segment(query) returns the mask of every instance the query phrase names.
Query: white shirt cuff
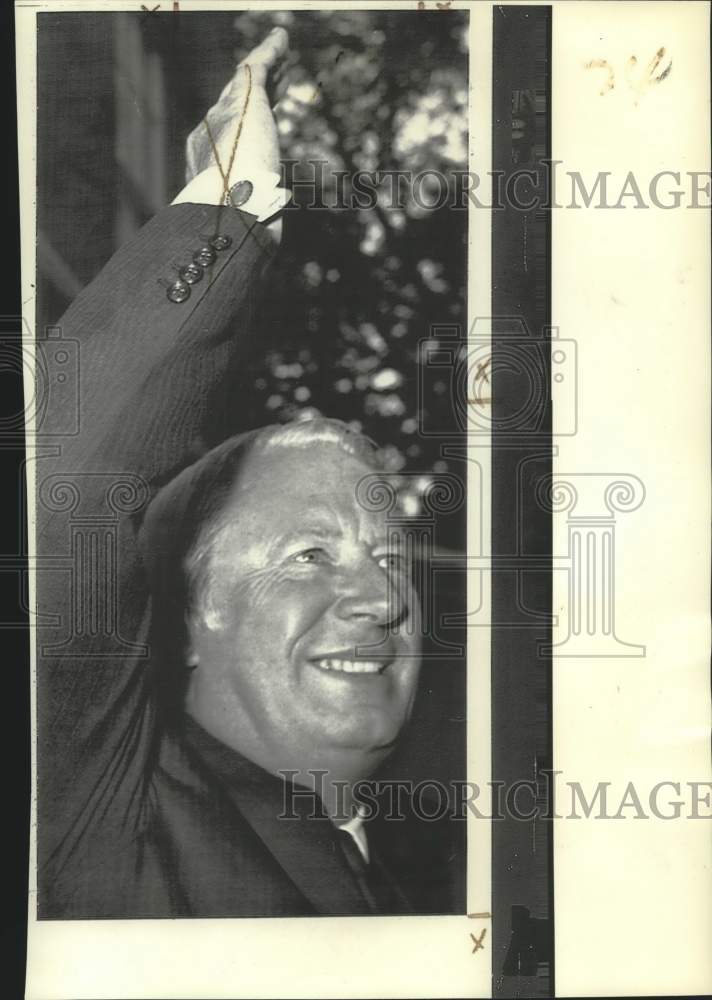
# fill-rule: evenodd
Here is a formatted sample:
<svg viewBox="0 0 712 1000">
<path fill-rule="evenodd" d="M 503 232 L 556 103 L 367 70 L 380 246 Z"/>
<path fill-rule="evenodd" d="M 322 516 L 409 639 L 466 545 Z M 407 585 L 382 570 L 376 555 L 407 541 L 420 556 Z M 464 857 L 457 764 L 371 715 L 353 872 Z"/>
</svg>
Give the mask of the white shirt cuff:
<svg viewBox="0 0 712 1000">
<path fill-rule="evenodd" d="M 172 205 L 187 202 L 195 204 L 228 205 L 255 216 L 257 220 L 263 222 L 271 218 L 285 207 L 290 200 L 291 194 L 287 189 L 279 187 L 280 174 L 261 169 L 245 169 L 244 176 L 232 172 L 236 179 L 229 184 L 229 198 L 225 194 L 225 186 L 221 173 L 215 165 L 201 172 L 189 182 L 173 200 Z"/>
</svg>

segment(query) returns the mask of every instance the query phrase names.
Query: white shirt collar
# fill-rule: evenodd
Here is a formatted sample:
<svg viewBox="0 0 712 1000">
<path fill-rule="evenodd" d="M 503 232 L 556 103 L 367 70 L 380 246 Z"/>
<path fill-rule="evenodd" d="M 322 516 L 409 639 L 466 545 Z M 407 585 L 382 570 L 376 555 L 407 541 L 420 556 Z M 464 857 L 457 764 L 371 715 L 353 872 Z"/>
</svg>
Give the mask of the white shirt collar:
<svg viewBox="0 0 712 1000">
<path fill-rule="evenodd" d="M 348 821 L 339 827 L 340 830 L 349 833 L 367 864 L 370 861 L 368 841 L 363 818 L 364 811 L 362 806 L 357 807 L 357 814 Z"/>
</svg>

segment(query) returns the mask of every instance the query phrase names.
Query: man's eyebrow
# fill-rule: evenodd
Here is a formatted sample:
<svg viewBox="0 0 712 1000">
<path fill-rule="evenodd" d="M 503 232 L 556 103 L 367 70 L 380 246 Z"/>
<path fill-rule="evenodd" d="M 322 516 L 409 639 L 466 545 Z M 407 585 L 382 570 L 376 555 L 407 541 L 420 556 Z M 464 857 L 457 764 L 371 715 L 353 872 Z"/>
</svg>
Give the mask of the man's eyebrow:
<svg viewBox="0 0 712 1000">
<path fill-rule="evenodd" d="M 307 520 L 293 527 L 286 528 L 282 531 L 278 531 L 275 536 L 275 540 L 282 544 L 308 536 L 314 538 L 327 540 L 336 538 L 341 536 L 342 532 L 333 524 L 312 520 Z"/>
</svg>

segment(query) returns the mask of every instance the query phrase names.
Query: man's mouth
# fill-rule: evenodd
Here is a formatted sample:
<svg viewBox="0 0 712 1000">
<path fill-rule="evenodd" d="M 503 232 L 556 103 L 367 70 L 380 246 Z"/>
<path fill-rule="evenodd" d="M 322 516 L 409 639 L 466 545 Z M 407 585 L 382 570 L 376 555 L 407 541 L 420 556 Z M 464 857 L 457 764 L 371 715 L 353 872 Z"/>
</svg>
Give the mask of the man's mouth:
<svg viewBox="0 0 712 1000">
<path fill-rule="evenodd" d="M 333 672 L 349 674 L 378 675 L 384 672 L 391 660 L 357 660 L 340 657 L 325 657 L 309 661 L 318 668 L 326 672 Z"/>
</svg>

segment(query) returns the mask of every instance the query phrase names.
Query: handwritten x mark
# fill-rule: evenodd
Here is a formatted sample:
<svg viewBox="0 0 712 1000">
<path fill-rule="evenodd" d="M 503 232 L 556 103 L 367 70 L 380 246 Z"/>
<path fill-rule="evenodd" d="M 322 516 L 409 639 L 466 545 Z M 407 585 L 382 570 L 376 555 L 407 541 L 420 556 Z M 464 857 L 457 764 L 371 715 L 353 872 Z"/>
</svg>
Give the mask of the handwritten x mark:
<svg viewBox="0 0 712 1000">
<path fill-rule="evenodd" d="M 484 950 L 484 945 L 483 943 L 487 928 L 484 928 L 478 938 L 475 934 L 470 932 L 470 936 L 472 940 L 473 944 L 472 954 L 476 953 L 480 949 Z"/>
<path fill-rule="evenodd" d="M 476 381 L 482 379 L 483 379 L 489 383 L 490 381 L 487 370 L 491 363 L 491 357 L 488 357 L 484 362 L 478 364 L 475 379 Z"/>
</svg>

